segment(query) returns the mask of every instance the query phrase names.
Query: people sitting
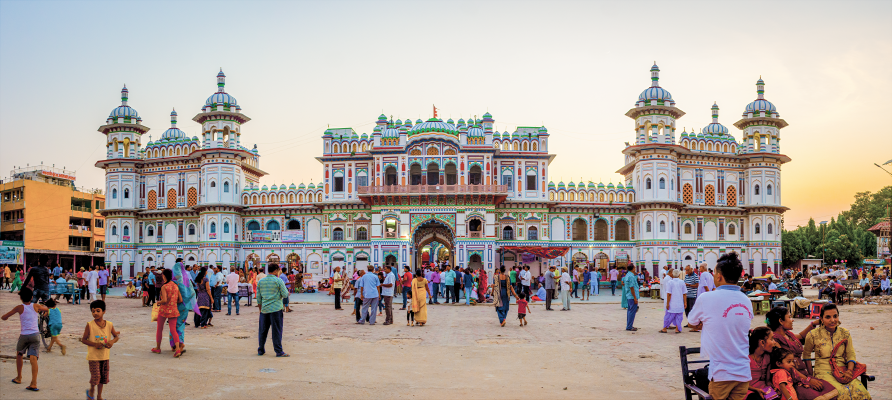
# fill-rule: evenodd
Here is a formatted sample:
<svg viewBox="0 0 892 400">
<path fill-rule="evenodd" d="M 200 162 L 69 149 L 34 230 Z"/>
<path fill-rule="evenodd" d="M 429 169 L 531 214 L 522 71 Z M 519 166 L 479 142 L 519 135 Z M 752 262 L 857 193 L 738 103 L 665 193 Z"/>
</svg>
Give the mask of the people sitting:
<svg viewBox="0 0 892 400">
<path fill-rule="evenodd" d="M 749 274 L 745 274 L 744 277 L 744 281 L 741 286 L 741 291 L 742 291 L 746 294 L 748 294 L 754 291 L 755 286 L 752 280 L 752 278 Z"/>
<path fill-rule="evenodd" d="M 880 283 L 880 285 L 881 293 L 884 294 L 889 295 L 892 291 L 890 291 L 890 281 L 889 276 L 883 276 L 883 278 Z"/>
<path fill-rule="evenodd" d="M 861 297 L 865 297 L 871 294 L 871 282 L 868 276 L 866 274 L 863 279 L 861 279 L 859 283 L 859 287 L 861 291 Z"/>
<path fill-rule="evenodd" d="M 768 287 L 768 291 L 774 291 L 778 290 L 777 285 L 773 282 L 775 281 L 768 281 L 770 282 Z"/>
<path fill-rule="evenodd" d="M 135 286 L 133 281 L 130 281 L 126 289 L 126 293 L 125 297 L 128 298 L 136 298 L 137 296 L 137 291 L 136 286 Z"/>
<path fill-rule="evenodd" d="M 881 289 L 881 278 L 878 274 L 874 274 L 873 278 L 871 281 L 871 295 L 875 296 L 880 295 Z"/>
<path fill-rule="evenodd" d="M 838 392 L 838 400 L 870 399 L 871 397 L 868 391 L 857 376 L 853 376 L 852 372 L 856 366 L 856 353 L 848 330 L 840 326 L 839 310 L 835 304 L 827 304 L 820 310 L 820 326 L 809 332 L 806 336 L 802 355 L 808 359 L 814 352 L 814 377 L 832 385 Z M 841 371 L 841 379 L 849 382 L 843 383 L 835 377 L 831 365 L 832 361 Z"/>
</svg>

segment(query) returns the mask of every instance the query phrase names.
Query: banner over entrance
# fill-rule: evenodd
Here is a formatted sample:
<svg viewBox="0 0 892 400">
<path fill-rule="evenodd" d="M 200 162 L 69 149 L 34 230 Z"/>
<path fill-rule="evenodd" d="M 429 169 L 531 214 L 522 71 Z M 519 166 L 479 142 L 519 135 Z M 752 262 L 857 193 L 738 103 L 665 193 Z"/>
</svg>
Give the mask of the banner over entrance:
<svg viewBox="0 0 892 400">
<path fill-rule="evenodd" d="M 511 251 L 519 254 L 526 253 L 532 254 L 541 258 L 552 259 L 563 256 L 569 251 L 570 247 L 551 247 L 529 246 L 501 246 L 502 251 Z"/>
</svg>

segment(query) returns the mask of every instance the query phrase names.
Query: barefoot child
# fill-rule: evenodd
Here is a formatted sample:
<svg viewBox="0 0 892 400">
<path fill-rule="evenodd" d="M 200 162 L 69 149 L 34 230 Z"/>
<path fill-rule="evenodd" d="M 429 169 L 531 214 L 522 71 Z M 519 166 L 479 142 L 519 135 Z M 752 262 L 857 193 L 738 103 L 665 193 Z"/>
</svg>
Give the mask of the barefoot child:
<svg viewBox="0 0 892 400">
<path fill-rule="evenodd" d="M 516 301 L 518 308 L 518 318 L 520 321 L 520 326 L 523 326 L 527 324 L 527 322 L 525 318 L 527 313 L 531 311 L 528 306 L 528 301 L 521 297 L 516 297 Z"/>
<path fill-rule="evenodd" d="M 58 344 L 64 357 L 66 355 L 67 347 L 63 344 L 61 342 L 58 337 L 63 326 L 62 321 L 61 313 L 57 306 L 56 302 L 52 299 L 46 301 L 46 305 L 49 309 L 49 322 L 48 327 L 50 332 L 51 338 L 50 344 L 47 347 L 46 352 L 50 353 L 54 344 Z"/>
<path fill-rule="evenodd" d="M 114 330 L 112 322 L 103 319 L 106 309 L 105 301 L 97 300 L 90 303 L 90 308 L 94 320 L 89 322 L 86 326 L 81 342 L 88 346 L 87 358 L 91 376 L 90 383 L 91 387 L 87 392 L 87 398 L 92 400 L 97 384 L 98 388 L 95 399 L 102 400 L 103 385 L 109 383 L 109 350 L 119 339 L 120 332 Z"/>
<path fill-rule="evenodd" d="M 40 335 L 38 327 L 38 314 L 47 311 L 46 307 L 40 304 L 31 304 L 33 293 L 31 289 L 25 287 L 18 293 L 22 303 L 15 307 L 0 318 L 5 321 L 14 314 L 19 314 L 21 327 L 20 334 L 16 347 L 16 357 L 17 377 L 11 381 L 16 384 L 22 384 L 22 378 L 23 356 L 27 353 L 31 366 L 32 377 L 30 384 L 26 389 L 32 391 L 38 391 L 37 385 L 38 363 L 40 339 Z"/>
</svg>

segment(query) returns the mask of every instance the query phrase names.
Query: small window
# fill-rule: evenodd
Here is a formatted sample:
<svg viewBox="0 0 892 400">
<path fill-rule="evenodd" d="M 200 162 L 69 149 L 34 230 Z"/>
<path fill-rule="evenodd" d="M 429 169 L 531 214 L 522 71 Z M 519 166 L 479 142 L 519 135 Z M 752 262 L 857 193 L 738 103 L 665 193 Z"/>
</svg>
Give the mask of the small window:
<svg viewBox="0 0 892 400">
<path fill-rule="evenodd" d="M 112 197 L 113 199 L 117 199 L 117 189 L 113 189 L 112 192 Z"/>
<path fill-rule="evenodd" d="M 154 236 L 154 228 L 151 226 L 149 226 L 147 230 L 147 236 L 152 237 Z"/>
<path fill-rule="evenodd" d="M 112 226 L 112 235 L 116 235 L 118 234 L 117 232 L 117 228 L 116 226 Z"/>
<path fill-rule="evenodd" d="M 660 178 L 659 183 L 659 189 L 665 189 L 666 187 L 665 183 L 665 179 L 664 178 Z"/>
<path fill-rule="evenodd" d="M 508 186 L 507 187 L 508 192 L 513 190 L 513 176 L 509 174 L 503 174 L 501 178 L 502 178 L 502 185 Z"/>
<path fill-rule="evenodd" d="M 343 229 L 339 228 L 335 228 L 333 231 L 332 240 L 337 241 L 343 241 L 344 239 L 344 234 Z"/>
<path fill-rule="evenodd" d="M 211 181 L 210 183 L 210 187 L 213 188 L 216 186 L 215 183 L 215 181 Z"/>
<path fill-rule="evenodd" d="M 224 182 L 223 188 L 223 192 L 226 193 L 228 193 L 230 188 L 229 182 Z"/>
<path fill-rule="evenodd" d="M 277 221 L 273 220 L 271 220 L 267 222 L 266 226 L 266 230 L 274 231 L 278 231 L 282 228 L 280 228 L 280 224 Z"/>
<path fill-rule="evenodd" d="M 510 227 L 505 227 L 503 230 L 503 240 L 513 240 L 514 238 L 513 228 L 509 226 Z"/>
<path fill-rule="evenodd" d="M 195 235 L 195 225 L 190 224 L 188 227 L 188 234 L 191 235 Z"/>
<path fill-rule="evenodd" d="M 772 233 L 773 235 L 773 226 L 770 222 L 767 226 L 767 234 L 771 235 Z M 769 187 L 770 189 L 770 186 Z"/>
<path fill-rule="evenodd" d="M 528 240 L 538 240 L 538 231 L 536 227 L 529 227 L 527 231 L 528 233 Z"/>
<path fill-rule="evenodd" d="M 692 232 L 692 226 L 690 223 L 686 223 L 684 226 L 684 234 L 691 234 Z"/>
<path fill-rule="evenodd" d="M 755 195 L 759 195 L 760 193 L 760 187 L 757 183 L 754 188 L 754 193 Z"/>
<path fill-rule="evenodd" d="M 666 225 L 664 221 L 660 221 L 659 226 L 660 232 L 662 233 L 666 232 Z"/>
<path fill-rule="evenodd" d="M 224 234 L 228 234 L 230 231 L 230 227 L 228 222 L 224 222 L 223 232 Z"/>
<path fill-rule="evenodd" d="M 364 240 L 362 241 L 368 240 L 368 232 L 366 228 L 362 227 L 361 227 L 357 229 L 356 234 L 356 240 Z"/>
<path fill-rule="evenodd" d="M 652 185 L 651 183 L 651 179 L 649 178 L 647 178 L 646 181 L 646 189 L 651 189 Z"/>
<path fill-rule="evenodd" d="M 211 222 L 210 227 L 210 233 L 214 234 L 215 232 L 216 234 L 216 224 L 213 222 Z"/>
<path fill-rule="evenodd" d="M 761 224 L 757 223 L 755 225 L 755 234 L 760 234 L 760 225 Z"/>
<path fill-rule="evenodd" d="M 123 228 L 123 235 L 125 236 L 129 236 L 129 226 L 125 225 Z"/>
<path fill-rule="evenodd" d="M 337 192 L 343 192 L 344 190 L 344 178 L 341 176 L 339 176 L 334 178 L 334 191 Z"/>
<path fill-rule="evenodd" d="M 651 221 L 647 221 L 646 224 L 646 232 L 652 232 L 652 225 Z"/>
<path fill-rule="evenodd" d="M 358 187 L 364 187 L 368 186 L 368 177 L 365 175 L 361 175 L 356 178 Z"/>
<path fill-rule="evenodd" d="M 736 233 L 736 229 L 734 224 L 730 224 L 728 227 L 728 234 L 731 235 L 735 235 Z"/>
<path fill-rule="evenodd" d="M 126 188 L 124 190 L 124 199 L 129 199 L 129 190 L 130 189 Z"/>
<path fill-rule="evenodd" d="M 260 226 L 258 222 L 256 221 L 250 221 L 247 226 L 247 230 L 251 231 L 260 230 Z"/>
<path fill-rule="evenodd" d="M 772 194 L 772 185 L 768 184 L 766 188 L 766 194 L 769 196 L 773 195 Z"/>
<path fill-rule="evenodd" d="M 532 171 L 526 175 L 526 189 L 529 191 L 535 191 L 537 187 L 536 183 L 537 179 L 537 177 Z"/>
</svg>

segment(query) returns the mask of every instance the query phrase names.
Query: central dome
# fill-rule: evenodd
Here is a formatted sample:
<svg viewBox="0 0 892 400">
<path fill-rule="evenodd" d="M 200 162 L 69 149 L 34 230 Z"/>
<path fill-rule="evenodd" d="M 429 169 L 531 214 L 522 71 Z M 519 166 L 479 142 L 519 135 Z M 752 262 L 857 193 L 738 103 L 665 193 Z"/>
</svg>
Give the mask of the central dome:
<svg viewBox="0 0 892 400">
<path fill-rule="evenodd" d="M 458 134 L 455 125 L 444 122 L 437 118 L 432 118 L 424 122 L 419 123 L 412 128 L 409 132 L 410 135 L 431 132 L 441 132 L 456 135 Z"/>
</svg>

